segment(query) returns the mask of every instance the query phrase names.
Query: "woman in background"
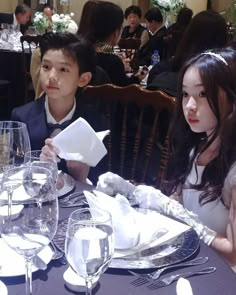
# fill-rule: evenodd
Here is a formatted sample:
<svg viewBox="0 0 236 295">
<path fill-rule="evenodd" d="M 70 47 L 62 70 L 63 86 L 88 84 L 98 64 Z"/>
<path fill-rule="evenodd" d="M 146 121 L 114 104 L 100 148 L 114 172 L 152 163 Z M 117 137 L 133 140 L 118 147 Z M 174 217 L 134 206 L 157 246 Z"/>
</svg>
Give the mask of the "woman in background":
<svg viewBox="0 0 236 295">
<path fill-rule="evenodd" d="M 143 26 L 141 24 L 141 18 L 142 14 L 141 10 L 139 6 L 132 5 L 125 9 L 125 19 L 127 20 L 128 24 L 128 25 L 124 27 L 121 36 L 121 38 L 136 38 L 141 40 L 140 49 L 149 39 L 149 35 L 147 29 Z"/>
<path fill-rule="evenodd" d="M 178 46 L 174 57 L 160 62 L 151 69 L 148 77 L 147 88 L 153 90 L 162 90 L 173 96 L 177 96 L 177 80 L 179 71 L 184 62 L 196 54 L 204 51 L 208 49 L 219 48 L 223 47 L 227 45 L 227 27 L 225 18 L 215 11 L 202 11 L 194 16 L 183 36 L 183 37 Z"/>
<path fill-rule="evenodd" d="M 113 46 L 117 45 L 120 38 L 122 25 L 124 18 L 122 9 L 117 5 L 113 3 L 106 1 L 102 1 L 98 3 L 93 11 L 90 21 L 89 32 L 88 37 L 96 47 L 97 57 L 97 65 L 101 67 L 108 75 L 112 83 L 119 86 L 126 86 L 132 84 L 139 84 L 141 80 L 145 77 L 147 73 L 140 70 L 134 75 L 130 77 L 127 77 L 122 59 L 113 53 Z"/>
</svg>

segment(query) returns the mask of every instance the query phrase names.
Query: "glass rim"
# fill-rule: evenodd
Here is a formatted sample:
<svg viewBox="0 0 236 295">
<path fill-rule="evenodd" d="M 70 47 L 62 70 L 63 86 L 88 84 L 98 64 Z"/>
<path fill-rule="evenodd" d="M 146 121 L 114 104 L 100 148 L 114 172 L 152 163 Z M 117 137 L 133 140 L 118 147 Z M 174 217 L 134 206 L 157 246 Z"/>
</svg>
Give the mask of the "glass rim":
<svg viewBox="0 0 236 295">
<path fill-rule="evenodd" d="M 27 125 L 24 123 L 19 121 L 9 120 L 2 120 L 4 121 L 0 121 L 0 127 L 1 131 L 3 129 L 17 129 L 26 128 L 27 130 Z M 5 124 L 13 124 L 11 125 L 15 124 L 19 126 L 1 126 Z"/>
<path fill-rule="evenodd" d="M 34 165 L 36 166 L 30 166 L 26 164 L 23 164 L 23 165 L 11 167 L 4 172 L 3 174 L 3 178 L 10 172 L 14 170 L 18 170 L 21 171 L 22 169 L 26 170 L 24 169 L 30 170 L 28 169 L 33 169 L 35 168 L 43 170 L 41 171 L 45 171 L 49 172 L 49 173 L 52 178 L 52 174 L 51 170 L 45 167 Z M 22 178 L 15 178 L 12 180 L 22 180 Z M 45 176 L 45 178 L 47 177 L 49 176 Z M 12 175 L 14 175 L 13 173 Z M 10 177 L 9 175 L 8 177 Z"/>
<path fill-rule="evenodd" d="M 101 219 L 97 220 L 93 218 L 94 222 L 92 223 L 97 224 L 101 224 L 105 223 L 109 221 L 112 221 L 112 217 L 111 213 L 106 210 L 99 208 L 92 208 L 89 207 L 85 208 L 80 208 L 73 211 L 69 216 L 68 220 L 71 220 L 76 221 L 77 224 L 83 224 L 85 220 L 79 220 L 75 218 L 72 217 L 72 216 L 81 212 L 83 212 L 96 210 L 97 211 L 101 211 L 99 212 L 104 213 L 108 216 L 106 217 L 103 215 L 102 221 Z M 90 213 L 92 217 L 92 213 L 90 212 Z"/>
</svg>

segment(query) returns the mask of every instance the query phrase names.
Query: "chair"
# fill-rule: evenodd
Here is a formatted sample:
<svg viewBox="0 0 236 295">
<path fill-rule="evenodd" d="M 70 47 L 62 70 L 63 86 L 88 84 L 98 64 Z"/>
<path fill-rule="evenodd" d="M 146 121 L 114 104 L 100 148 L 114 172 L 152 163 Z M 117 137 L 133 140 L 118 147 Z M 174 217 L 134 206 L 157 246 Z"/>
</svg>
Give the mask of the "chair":
<svg viewBox="0 0 236 295">
<path fill-rule="evenodd" d="M 80 100 L 80 104 L 88 104 L 106 117 L 107 127 L 111 130 L 111 134 L 106 138 L 105 143 L 108 149 L 107 166 L 107 170 L 117 173 L 123 177 L 132 180 L 136 183 L 144 183 L 148 184 L 159 185 L 164 174 L 167 163 L 168 129 L 170 116 L 173 114 L 175 107 L 175 98 L 168 95 L 161 91 L 150 91 L 142 88 L 138 85 L 130 85 L 126 87 L 120 87 L 110 84 L 98 86 L 87 86 L 82 93 Z"/>
<path fill-rule="evenodd" d="M 126 57 L 130 59 L 130 65 L 133 69 L 137 69 L 138 67 L 138 52 L 140 47 L 141 41 L 140 39 L 136 38 L 121 38 L 118 44 L 120 51 L 125 53 Z"/>
<path fill-rule="evenodd" d="M 25 85 L 25 102 L 27 102 L 30 100 L 34 99 L 35 95 L 35 93 L 30 72 L 30 62 L 32 54 L 32 49 L 39 47 L 39 44 L 41 39 L 41 35 L 35 35 L 37 36 L 31 35 L 24 35 L 20 37 L 20 40 L 22 48 L 22 55 L 24 67 Z M 24 47 L 25 41 L 28 46 L 25 49 L 25 45 Z"/>
<path fill-rule="evenodd" d="M 2 80 L 1 78 L 0 83 L 0 101 L 2 113 L 0 113 L 0 120 L 5 120 L 10 119 L 10 114 L 12 105 L 11 88 L 11 82 L 7 80 Z"/>
<path fill-rule="evenodd" d="M 26 42 L 28 46 L 30 54 L 32 53 L 32 48 L 39 47 L 39 44 L 41 39 L 41 35 L 24 35 L 20 37 L 20 40 L 22 48 L 22 52 L 26 53 L 25 52 L 24 42 Z"/>
</svg>

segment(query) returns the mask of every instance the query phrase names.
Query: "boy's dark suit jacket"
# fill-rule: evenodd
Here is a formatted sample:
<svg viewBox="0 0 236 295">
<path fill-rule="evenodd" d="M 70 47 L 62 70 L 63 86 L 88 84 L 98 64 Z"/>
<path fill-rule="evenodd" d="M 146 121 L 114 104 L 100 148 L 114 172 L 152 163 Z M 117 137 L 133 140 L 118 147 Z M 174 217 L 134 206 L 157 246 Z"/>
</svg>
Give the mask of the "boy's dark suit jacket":
<svg viewBox="0 0 236 295">
<path fill-rule="evenodd" d="M 14 14 L 6 13 L 0 13 L 0 24 L 5 23 L 9 24 L 13 24 L 14 20 Z M 28 27 L 28 25 L 20 25 L 20 30 L 22 34 L 24 34 Z"/>
<path fill-rule="evenodd" d="M 162 57 L 164 46 L 163 38 L 165 35 L 167 30 L 165 26 L 164 26 L 159 30 L 154 34 L 155 35 L 150 36 L 150 38 L 146 44 L 140 49 L 139 56 L 139 64 L 141 65 L 145 65 L 149 66 L 151 63 L 151 57 L 155 49 L 159 51 L 160 58 Z"/>
<path fill-rule="evenodd" d="M 50 137 L 49 129 L 46 118 L 45 103 L 45 95 L 42 95 L 40 98 L 34 101 L 13 109 L 11 116 L 11 120 L 23 122 L 27 125 L 28 130 L 31 144 L 31 150 L 40 150 L 45 144 L 45 139 Z M 95 109 L 92 109 L 85 105 L 82 105 L 81 106 L 77 98 L 76 108 L 75 112 L 71 121 L 71 123 L 80 117 L 84 118 L 91 126 L 96 132 L 101 131 L 107 129 L 105 123 L 105 119 L 103 119 L 102 115 L 98 114 Z M 93 182 L 97 180 L 97 176 L 102 173 L 105 165 L 105 162 L 103 160 L 94 168 L 90 169 L 89 179 Z M 61 169 L 67 172 L 65 163 L 62 163 Z"/>
</svg>

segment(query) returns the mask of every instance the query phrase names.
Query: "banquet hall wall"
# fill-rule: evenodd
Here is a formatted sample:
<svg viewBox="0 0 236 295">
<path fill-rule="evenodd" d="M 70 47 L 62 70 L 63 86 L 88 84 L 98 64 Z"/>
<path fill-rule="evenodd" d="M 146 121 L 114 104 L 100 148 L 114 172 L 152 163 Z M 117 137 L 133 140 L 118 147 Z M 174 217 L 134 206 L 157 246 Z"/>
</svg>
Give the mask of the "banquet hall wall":
<svg viewBox="0 0 236 295">
<path fill-rule="evenodd" d="M 74 12 L 75 16 L 74 19 L 78 24 L 79 22 L 83 5 L 88 1 L 86 0 L 71 0 L 71 5 L 63 8 L 63 7 L 59 5 L 60 0 L 51 0 L 50 2 L 58 7 L 58 12 Z M 130 5 L 134 4 L 140 6 L 144 12 L 148 9 L 151 4 L 151 0 L 109 0 L 119 5 L 123 10 Z M 17 4 L 23 2 L 23 0 L 0 0 L 0 12 L 9 12 L 9 13 L 13 12 Z M 186 0 L 187 6 L 192 9 L 195 14 L 202 10 L 205 10 L 207 6 L 207 0 Z M 221 11 L 231 3 L 231 0 L 213 0 L 212 3 L 213 8 L 218 11 Z M 31 6 L 34 12 L 36 10 L 39 2 L 39 0 L 31 0 Z"/>
</svg>

